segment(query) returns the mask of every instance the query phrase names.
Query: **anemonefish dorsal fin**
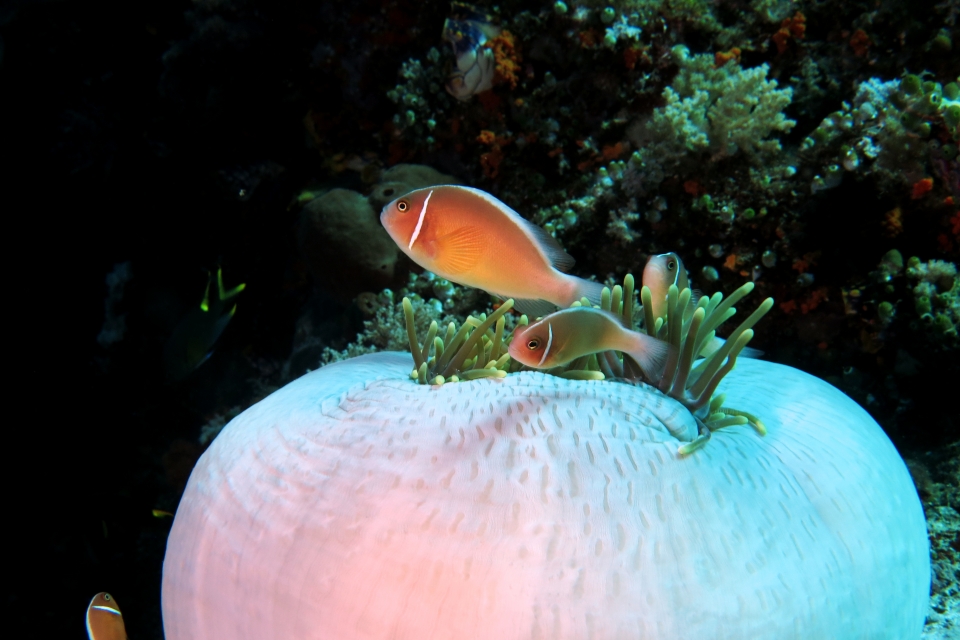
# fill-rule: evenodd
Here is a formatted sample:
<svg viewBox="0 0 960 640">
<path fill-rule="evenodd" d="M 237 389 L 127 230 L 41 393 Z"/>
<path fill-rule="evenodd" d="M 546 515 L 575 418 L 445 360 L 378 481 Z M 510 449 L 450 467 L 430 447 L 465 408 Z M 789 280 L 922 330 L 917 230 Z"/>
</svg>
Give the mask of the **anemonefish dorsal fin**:
<svg viewBox="0 0 960 640">
<path fill-rule="evenodd" d="M 455 275 L 463 273 L 473 268 L 480 260 L 484 246 L 483 232 L 479 228 L 470 226 L 463 226 L 435 240 L 436 244 L 443 247 L 443 251 L 436 252 L 436 264 L 438 268 L 447 273 Z"/>
<path fill-rule="evenodd" d="M 555 311 L 557 306 L 545 300 L 536 299 L 520 299 L 514 298 L 514 308 L 521 313 L 526 315 L 531 318 L 543 317 Z M 505 299 L 507 296 L 499 296 Z"/>
<path fill-rule="evenodd" d="M 541 250 L 553 267 L 563 272 L 569 271 L 575 265 L 575 259 L 566 252 L 555 238 L 551 234 L 541 227 L 527 220 L 517 216 L 520 222 L 531 234 Z"/>
<path fill-rule="evenodd" d="M 525 219 L 518 213 L 504 203 L 498 200 L 491 195 L 481 190 L 469 187 L 456 187 L 470 192 L 488 203 L 496 209 L 500 211 L 526 231 L 528 231 L 533 240 L 552 266 L 561 271 L 567 271 L 575 264 L 575 260 L 566 252 L 552 235 L 541 227 Z"/>
</svg>

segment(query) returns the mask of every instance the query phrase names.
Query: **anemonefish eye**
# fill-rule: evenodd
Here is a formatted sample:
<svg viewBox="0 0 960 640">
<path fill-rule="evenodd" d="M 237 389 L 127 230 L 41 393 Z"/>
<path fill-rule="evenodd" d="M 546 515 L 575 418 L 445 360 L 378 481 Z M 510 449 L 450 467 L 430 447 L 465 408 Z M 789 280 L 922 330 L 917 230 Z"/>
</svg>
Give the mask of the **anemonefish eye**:
<svg viewBox="0 0 960 640">
<path fill-rule="evenodd" d="M 405 200 L 400 200 L 397 204 L 397 209 L 401 212 L 405 212 L 408 208 L 408 204 Z"/>
<path fill-rule="evenodd" d="M 667 265 L 667 269 L 670 271 L 674 270 L 676 267 L 676 261 L 672 259 L 668 261 Z"/>
<path fill-rule="evenodd" d="M 535 338 L 528 341 L 527 346 L 529 350 L 535 350 L 539 347 L 540 341 L 539 339 Z"/>
<path fill-rule="evenodd" d="M 108 601 L 112 599 L 111 598 L 110 594 L 104 594 L 104 599 Z"/>
</svg>

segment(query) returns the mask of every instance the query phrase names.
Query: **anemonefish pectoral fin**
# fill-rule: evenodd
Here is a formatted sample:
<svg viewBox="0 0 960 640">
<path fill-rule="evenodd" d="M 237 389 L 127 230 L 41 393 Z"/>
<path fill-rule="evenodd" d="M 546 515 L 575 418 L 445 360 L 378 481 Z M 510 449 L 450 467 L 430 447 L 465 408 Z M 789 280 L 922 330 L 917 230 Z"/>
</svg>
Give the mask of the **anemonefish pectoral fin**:
<svg viewBox="0 0 960 640">
<path fill-rule="evenodd" d="M 545 300 L 533 299 L 518 299 L 514 298 L 514 308 L 531 318 L 536 318 L 545 316 L 557 310 L 557 306 Z"/>
<path fill-rule="evenodd" d="M 439 271 L 452 275 L 463 274 L 476 266 L 480 261 L 485 245 L 482 231 L 478 228 L 470 226 L 463 226 L 448 234 L 437 238 L 435 263 Z"/>
<path fill-rule="evenodd" d="M 575 264 L 574 258 L 568 254 L 551 234 L 541 227 L 527 220 L 517 216 L 520 221 L 531 234 L 544 254 L 550 262 L 553 267 L 563 272 L 569 271 Z"/>
<path fill-rule="evenodd" d="M 754 359 L 762 357 L 764 353 L 764 351 L 757 349 L 748 347 L 744 347 L 740 352 L 738 357 L 741 357 Z"/>
</svg>

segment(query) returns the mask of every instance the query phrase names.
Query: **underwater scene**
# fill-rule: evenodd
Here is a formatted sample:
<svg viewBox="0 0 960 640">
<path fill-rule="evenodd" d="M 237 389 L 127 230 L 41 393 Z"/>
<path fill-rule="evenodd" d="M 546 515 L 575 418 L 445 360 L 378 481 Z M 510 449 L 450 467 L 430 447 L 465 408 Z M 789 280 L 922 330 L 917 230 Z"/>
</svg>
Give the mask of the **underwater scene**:
<svg viewBox="0 0 960 640">
<path fill-rule="evenodd" d="M 0 204 L 8 224 L 8 310 L 13 378 L 6 441 L 7 617 L 35 637 L 111 640 L 381 639 L 948 640 L 960 634 L 960 1 L 815 0 L 443 0 L 90 2 L 6 0 L 0 5 L 0 146 L 8 157 Z"/>
</svg>

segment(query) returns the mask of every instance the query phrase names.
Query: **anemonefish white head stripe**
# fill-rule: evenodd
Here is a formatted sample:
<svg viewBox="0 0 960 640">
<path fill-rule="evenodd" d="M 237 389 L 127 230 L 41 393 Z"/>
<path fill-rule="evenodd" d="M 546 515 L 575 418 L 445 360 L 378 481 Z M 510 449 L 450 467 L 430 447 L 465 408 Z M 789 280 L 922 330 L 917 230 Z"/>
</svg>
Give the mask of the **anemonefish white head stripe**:
<svg viewBox="0 0 960 640">
<path fill-rule="evenodd" d="M 459 284 L 475 287 L 505 298 L 513 298 L 517 309 L 532 316 L 545 315 L 559 306 L 567 307 L 584 296 L 597 305 L 603 285 L 565 274 L 574 262 L 549 233 L 527 221 L 505 204 L 489 194 L 473 188 L 451 185 L 439 185 L 413 191 L 387 204 L 381 212 L 381 222 L 402 251 L 423 268 Z"/>
<path fill-rule="evenodd" d="M 418 237 L 420 233 L 427 210 L 427 208 L 430 198 L 434 194 L 432 189 L 427 195 L 420 212 L 417 223 L 412 235 L 408 246 L 408 250 L 411 249 L 415 241 Z"/>
<path fill-rule="evenodd" d="M 538 364 L 538 367 L 542 367 L 544 362 L 547 358 L 552 346 L 553 340 L 553 332 L 551 324 L 548 321 L 547 325 L 548 331 L 548 339 L 542 356 Z"/>
</svg>

